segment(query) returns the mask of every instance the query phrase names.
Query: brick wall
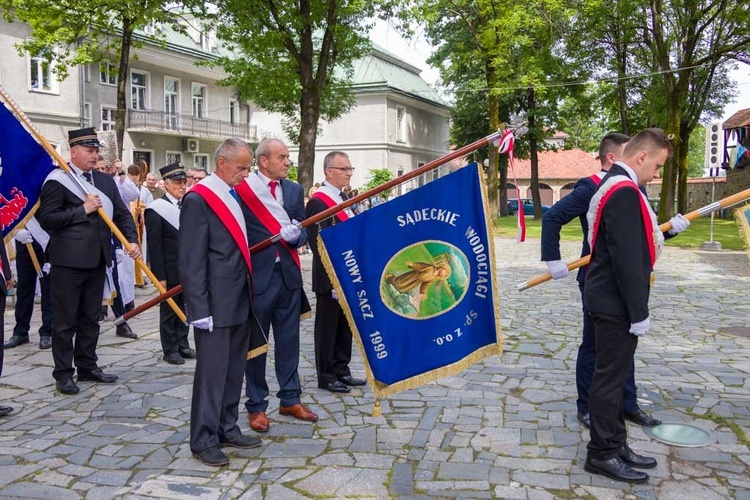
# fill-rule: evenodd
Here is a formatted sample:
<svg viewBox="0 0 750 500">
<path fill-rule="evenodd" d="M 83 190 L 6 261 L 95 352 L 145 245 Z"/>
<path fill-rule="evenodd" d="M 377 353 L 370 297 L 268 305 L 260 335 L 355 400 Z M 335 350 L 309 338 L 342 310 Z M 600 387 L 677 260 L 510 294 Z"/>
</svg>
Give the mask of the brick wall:
<svg viewBox="0 0 750 500">
<path fill-rule="evenodd" d="M 716 180 L 714 200 L 719 200 L 743 190 L 750 188 L 750 169 L 731 169 L 726 171 L 726 177 L 718 177 Z M 711 196 L 712 180 L 709 178 L 694 178 L 688 180 L 688 212 L 695 210 L 711 203 Z M 649 199 L 659 199 L 662 185 L 660 178 L 648 184 L 647 189 Z"/>
</svg>

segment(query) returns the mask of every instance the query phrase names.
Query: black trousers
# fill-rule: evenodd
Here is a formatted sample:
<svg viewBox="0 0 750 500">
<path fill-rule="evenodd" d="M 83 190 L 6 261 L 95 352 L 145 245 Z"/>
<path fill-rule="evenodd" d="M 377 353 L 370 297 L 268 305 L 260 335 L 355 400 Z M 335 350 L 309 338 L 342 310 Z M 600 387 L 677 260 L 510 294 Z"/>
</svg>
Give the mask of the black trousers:
<svg viewBox="0 0 750 500">
<path fill-rule="evenodd" d="M 0 285 L 3 289 L 0 292 L 0 314 L 0 335 L 0 377 L 2 373 L 4 357 L 4 314 L 6 305 L 7 297 L 6 292 L 4 288 L 4 280 L 0 279 Z"/>
<path fill-rule="evenodd" d="M 328 294 L 316 294 L 316 309 L 314 335 L 315 355 L 318 384 L 321 388 L 334 381 L 339 377 L 350 376 L 349 364 L 351 360 L 352 348 L 352 334 L 343 311 L 338 302 Z"/>
<path fill-rule="evenodd" d="M 243 377 L 250 338 L 250 317 L 247 322 L 229 327 L 214 327 L 213 331 L 194 329 L 196 348 L 198 353 L 194 379 L 191 406 L 190 435 L 190 447 L 192 452 L 199 453 L 211 447 L 218 446 L 220 439 L 234 439 L 241 434 L 237 421 L 242 388 Z"/>
<path fill-rule="evenodd" d="M 30 324 L 34 307 L 34 298 L 36 290 L 37 271 L 34 267 L 33 262 L 25 244 L 16 241 L 17 290 L 15 312 L 15 326 L 12 335 L 24 337 L 29 336 Z M 39 337 L 50 337 L 52 333 L 52 306 L 49 274 L 40 279 L 42 324 L 39 330 Z M 40 245 L 34 241 L 32 245 L 40 264 L 44 262 L 44 254 Z"/>
<path fill-rule="evenodd" d="M 279 388 L 277 395 L 281 406 L 291 406 L 300 403 L 301 385 L 298 372 L 300 345 L 299 329 L 301 304 L 301 289 L 290 290 L 285 286 L 280 265 L 276 264 L 274 268 L 272 279 L 263 294 L 254 295 L 253 310 L 263 331 L 268 335 L 272 326 L 274 341 L 275 372 Z M 267 410 L 269 390 L 266 378 L 267 353 L 247 361 L 245 370 L 246 380 L 246 394 L 248 398 L 245 404 L 248 413 Z"/>
<path fill-rule="evenodd" d="M 160 305 L 160 336 L 162 347 L 164 354 L 176 353 L 181 349 L 187 349 L 190 347 L 188 342 L 189 326 L 184 324 L 165 300 Z M 180 293 L 173 297 L 174 301 L 181 310 L 185 311 L 184 296 Z M 167 290 L 178 285 L 167 283 Z"/>
<path fill-rule="evenodd" d="M 604 315 L 593 313 L 596 355 L 596 364 L 589 395 L 589 405 L 591 422 L 590 441 L 587 447 L 589 456 L 596 459 L 606 460 L 615 456 L 620 446 L 626 443 L 627 434 L 623 410 L 623 394 L 625 381 L 630 372 L 639 338 L 629 332 L 630 324 L 629 318 Z"/>
<path fill-rule="evenodd" d="M 99 334 L 99 318 L 105 278 L 105 268 L 103 259 L 95 269 L 81 269 L 58 266 L 53 266 L 51 273 L 52 305 L 54 320 L 52 339 L 52 350 L 54 365 L 53 376 L 57 381 L 74 375 L 73 362 L 80 373 L 97 369 L 97 359 L 96 350 Z"/>
</svg>

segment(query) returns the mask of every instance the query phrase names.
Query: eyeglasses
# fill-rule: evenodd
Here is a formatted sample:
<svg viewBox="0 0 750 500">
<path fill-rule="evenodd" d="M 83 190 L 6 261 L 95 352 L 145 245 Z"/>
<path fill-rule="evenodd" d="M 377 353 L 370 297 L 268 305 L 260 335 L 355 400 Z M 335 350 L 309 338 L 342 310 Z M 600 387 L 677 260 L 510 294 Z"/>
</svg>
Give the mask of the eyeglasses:
<svg viewBox="0 0 750 500">
<path fill-rule="evenodd" d="M 328 167 L 328 168 L 337 170 L 345 172 L 352 173 L 354 172 L 355 168 L 351 167 L 347 168 L 343 167 Z"/>
</svg>

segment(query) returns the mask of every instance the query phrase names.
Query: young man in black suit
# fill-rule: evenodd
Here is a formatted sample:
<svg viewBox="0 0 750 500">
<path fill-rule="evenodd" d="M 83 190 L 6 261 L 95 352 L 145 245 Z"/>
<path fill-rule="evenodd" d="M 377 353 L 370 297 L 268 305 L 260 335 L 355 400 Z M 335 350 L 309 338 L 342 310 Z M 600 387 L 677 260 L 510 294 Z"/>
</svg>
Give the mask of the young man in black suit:
<svg viewBox="0 0 750 500">
<path fill-rule="evenodd" d="M 186 191 L 187 175 L 181 163 L 177 162 L 161 168 L 160 173 L 164 182 L 166 193 L 149 204 L 144 214 L 149 243 L 148 248 L 148 256 L 152 272 L 166 290 L 180 285 L 178 261 L 178 236 L 181 201 Z M 196 357 L 195 351 L 190 348 L 188 341 L 189 329 L 166 302 L 161 302 L 160 307 L 160 337 L 165 361 L 170 364 L 185 364 L 184 358 L 192 359 Z M 181 293 L 173 298 L 180 309 L 184 311 L 184 299 Z"/>
<path fill-rule="evenodd" d="M 97 365 L 96 347 L 99 335 L 99 322 L 106 267 L 112 264 L 112 232 L 96 210 L 102 208 L 129 241 L 128 255 L 134 259 L 141 258 L 133 218 L 122 200 L 112 177 L 95 169 L 100 145 L 94 128 L 69 131 L 72 175 L 57 169 L 49 174 L 43 186 L 37 218 L 42 228 L 50 234 L 47 250 L 48 261 L 51 265 L 51 282 L 53 317 L 52 352 L 55 365 L 53 372 L 57 389 L 64 394 L 74 394 L 80 391 L 73 379 L 73 361 L 78 371 L 78 381 L 114 382 L 118 376 L 104 373 Z M 72 179 L 71 175 L 76 177 L 80 185 Z M 80 186 L 86 186 L 88 195 Z"/>
<path fill-rule="evenodd" d="M 654 468 L 657 464 L 655 459 L 638 455 L 629 448 L 623 410 L 623 386 L 632 364 L 639 337 L 648 333 L 650 325 L 648 303 L 652 270 L 664 240 L 654 213 L 638 186 L 647 184 L 664 165 L 672 148 L 660 129 L 646 129 L 632 138 L 625 148 L 622 160 L 615 163 L 604 178 L 592 198 L 587 216 L 589 223 L 588 241 L 591 248 L 591 258 L 584 290 L 584 304 L 593 317 L 596 355 L 596 366 L 589 394 L 591 433 L 585 470 L 624 482 L 641 483 L 648 481 L 649 475 L 633 468 Z"/>
<path fill-rule="evenodd" d="M 261 328 L 268 334 L 273 327 L 276 378 L 279 385 L 277 396 L 280 400 L 279 413 L 305 421 L 317 422 L 318 416 L 300 402 L 301 384 L 298 372 L 300 345 L 299 327 L 303 304 L 308 305 L 304 295 L 300 261 L 296 250 L 307 243 L 307 232 L 300 229 L 298 222 L 304 218 L 303 189 L 301 185 L 287 179 L 290 164 L 288 147 L 281 141 L 276 139 L 265 139 L 255 148 L 259 173 L 251 175 L 237 186 L 246 223 L 249 245 L 254 245 L 277 234 L 281 234 L 281 239 L 268 247 L 252 254 L 254 294 L 254 306 Z M 245 369 L 248 418 L 251 428 L 257 432 L 268 432 L 269 423 L 266 413 L 269 391 L 266 376 L 267 355 L 263 353 L 248 360 Z"/>
<path fill-rule="evenodd" d="M 242 139 L 231 138 L 221 143 L 214 154 L 216 171 L 192 187 L 182 200 L 178 244 L 178 262 L 188 318 L 194 329 L 197 357 L 191 406 L 190 447 L 194 457 L 206 465 L 219 466 L 228 464 L 228 459 L 219 447 L 252 448 L 260 445 L 260 439 L 243 436 L 237 424 L 238 410 L 246 359 L 249 348 L 262 334 L 253 313 L 251 266 L 245 223 L 235 186 L 248 176 L 253 157 L 250 148 Z"/>
</svg>

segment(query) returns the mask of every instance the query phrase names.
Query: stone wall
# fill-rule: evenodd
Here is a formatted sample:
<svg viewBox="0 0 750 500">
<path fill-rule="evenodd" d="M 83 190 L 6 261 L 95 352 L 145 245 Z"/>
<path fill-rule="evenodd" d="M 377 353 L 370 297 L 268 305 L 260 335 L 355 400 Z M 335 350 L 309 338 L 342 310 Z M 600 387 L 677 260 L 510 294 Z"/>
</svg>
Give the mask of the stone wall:
<svg viewBox="0 0 750 500">
<path fill-rule="evenodd" d="M 716 179 L 714 200 L 716 201 L 746 189 L 750 189 L 750 169 L 731 169 L 726 171 L 726 177 L 717 177 Z M 711 203 L 712 178 L 692 178 L 688 180 L 688 204 L 687 211 L 689 212 Z M 649 199 L 654 200 L 658 200 L 660 196 L 662 186 L 661 179 L 657 179 L 648 184 L 647 191 Z M 726 213 L 721 215 L 729 217 L 732 213 Z"/>
</svg>

